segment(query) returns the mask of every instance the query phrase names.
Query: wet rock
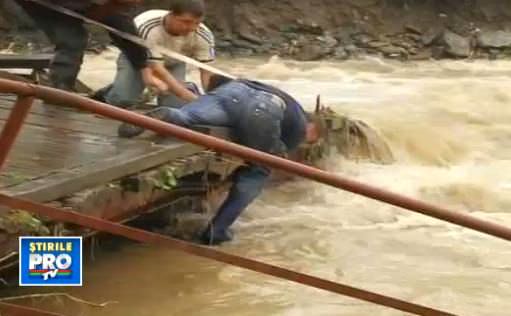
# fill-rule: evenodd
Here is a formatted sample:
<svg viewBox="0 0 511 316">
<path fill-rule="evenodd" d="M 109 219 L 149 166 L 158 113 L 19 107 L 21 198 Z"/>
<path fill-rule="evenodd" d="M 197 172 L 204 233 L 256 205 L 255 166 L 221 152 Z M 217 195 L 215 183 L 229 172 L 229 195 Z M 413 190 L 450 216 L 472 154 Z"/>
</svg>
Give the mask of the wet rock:
<svg viewBox="0 0 511 316">
<path fill-rule="evenodd" d="M 483 31 L 478 35 L 477 42 L 477 46 L 485 48 L 502 48 L 511 47 L 511 32 L 505 31 L 494 31 L 496 32 L 488 31 Z"/>
<path fill-rule="evenodd" d="M 374 38 L 368 34 L 362 33 L 360 34 L 356 34 L 352 36 L 352 37 L 356 44 L 357 44 L 364 47 L 368 47 L 368 44 L 373 41 L 374 41 Z"/>
<path fill-rule="evenodd" d="M 236 47 L 231 50 L 231 53 L 236 56 L 246 57 L 253 56 L 256 50 L 248 48 L 242 48 Z"/>
<path fill-rule="evenodd" d="M 401 47 L 394 46 L 390 45 L 391 46 L 387 46 L 379 48 L 379 51 L 383 53 L 385 57 L 394 57 L 392 58 L 407 56 L 408 54 L 407 50 Z"/>
<path fill-rule="evenodd" d="M 263 40 L 257 36 L 253 34 L 246 32 L 240 32 L 239 35 L 240 38 L 249 42 L 255 44 L 259 45 L 263 43 Z"/>
<path fill-rule="evenodd" d="M 405 30 L 411 33 L 418 35 L 422 35 L 422 31 L 417 27 L 412 25 L 406 25 L 405 28 Z"/>
<path fill-rule="evenodd" d="M 407 58 L 409 59 L 407 60 L 413 61 L 417 61 L 428 60 L 432 58 L 433 57 L 432 50 L 430 49 L 426 49 L 418 51 Z"/>
<path fill-rule="evenodd" d="M 414 42 L 418 43 L 422 43 L 422 36 L 417 34 L 409 33 L 408 32 L 405 36 L 405 38 Z"/>
<path fill-rule="evenodd" d="M 232 42 L 232 46 L 236 48 L 252 50 L 254 50 L 259 46 L 251 42 L 241 39 L 234 39 Z"/>
<path fill-rule="evenodd" d="M 445 46 L 445 50 L 449 55 L 457 57 L 466 57 L 470 56 L 471 48 L 470 43 L 470 39 L 459 35 L 450 31 L 446 30 L 443 35 L 442 39 Z"/>
<path fill-rule="evenodd" d="M 426 33 L 422 35 L 421 39 L 423 44 L 427 46 L 428 46 L 434 43 L 440 38 L 441 34 L 441 32 L 435 29 L 429 29 Z"/>
<path fill-rule="evenodd" d="M 328 48 L 333 48 L 337 46 L 338 45 L 338 41 L 332 36 L 328 34 L 324 34 L 326 35 L 317 38 L 323 45 L 324 46 Z"/>
<path fill-rule="evenodd" d="M 497 60 L 499 55 L 499 50 L 495 49 L 490 49 L 489 52 L 489 57 L 488 55 L 489 60 Z"/>
<path fill-rule="evenodd" d="M 334 50 L 333 54 L 333 58 L 336 59 L 341 60 L 345 60 L 349 58 L 350 54 L 348 53 L 344 47 L 338 47 Z"/>
<path fill-rule="evenodd" d="M 437 59 L 437 60 L 440 59 L 444 58 L 446 55 L 445 48 L 442 46 L 433 46 L 431 49 L 432 58 Z"/>
<path fill-rule="evenodd" d="M 389 46 L 390 44 L 389 42 L 377 41 L 370 41 L 367 45 L 368 48 L 378 49 L 384 47 Z"/>
<path fill-rule="evenodd" d="M 313 43 L 309 43 L 301 47 L 295 55 L 295 59 L 302 61 L 313 61 L 322 59 L 324 57 L 329 54 L 330 50 Z"/>
<path fill-rule="evenodd" d="M 219 50 L 227 49 L 233 46 L 232 41 L 232 40 L 223 39 L 219 39 L 215 41 L 215 44 L 216 48 L 221 49 Z"/>
<path fill-rule="evenodd" d="M 299 19 L 295 22 L 297 22 L 296 29 L 295 31 L 297 31 L 301 33 L 306 33 L 316 35 L 322 35 L 324 32 L 323 28 L 316 23 L 314 22 L 306 22 L 300 19 Z"/>
<path fill-rule="evenodd" d="M 403 49 L 410 50 L 415 48 L 415 45 L 404 40 L 394 40 L 393 42 L 392 40 L 392 45 L 403 48 Z"/>
</svg>

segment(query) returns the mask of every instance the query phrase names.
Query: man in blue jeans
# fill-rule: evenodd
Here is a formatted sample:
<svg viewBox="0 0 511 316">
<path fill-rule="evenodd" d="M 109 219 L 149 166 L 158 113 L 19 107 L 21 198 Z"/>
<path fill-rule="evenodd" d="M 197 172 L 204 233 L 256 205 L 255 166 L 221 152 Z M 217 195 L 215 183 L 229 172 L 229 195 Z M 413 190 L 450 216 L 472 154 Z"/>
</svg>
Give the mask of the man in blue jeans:
<svg viewBox="0 0 511 316">
<path fill-rule="evenodd" d="M 236 138 L 234 141 L 242 145 L 275 155 L 284 155 L 288 152 L 294 151 L 306 138 L 308 127 L 306 115 L 300 104 L 291 96 L 279 89 L 259 82 L 241 79 L 232 80 L 218 75 L 212 75 L 207 90 L 207 94 L 200 96 L 196 101 L 189 103 L 178 109 L 166 107 L 161 107 L 147 113 L 148 116 L 178 125 L 188 127 L 195 125 L 210 125 L 228 127 L 233 130 Z M 202 234 L 200 238 L 202 244 L 215 245 L 232 240 L 232 234 L 229 228 L 245 209 L 261 192 L 263 187 L 270 175 L 270 168 L 248 162 L 248 165 L 238 168 L 233 175 L 233 183 L 227 198 L 220 207 L 216 215 Z M 133 137 L 142 134 L 145 129 L 125 123 L 119 127 L 119 136 L 124 137 Z"/>
</svg>

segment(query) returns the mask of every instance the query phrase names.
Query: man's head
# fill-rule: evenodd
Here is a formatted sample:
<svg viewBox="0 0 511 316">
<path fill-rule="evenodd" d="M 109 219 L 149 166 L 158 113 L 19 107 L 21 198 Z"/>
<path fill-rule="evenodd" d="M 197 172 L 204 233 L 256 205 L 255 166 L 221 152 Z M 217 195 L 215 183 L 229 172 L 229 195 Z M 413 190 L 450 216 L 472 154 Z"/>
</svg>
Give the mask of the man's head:
<svg viewBox="0 0 511 316">
<path fill-rule="evenodd" d="M 170 12 L 165 19 L 164 26 L 166 31 L 173 36 L 185 36 L 195 31 L 204 18 L 206 8 L 203 0 L 173 0 L 169 10 Z"/>
<path fill-rule="evenodd" d="M 229 82 L 233 80 L 232 79 L 221 75 L 216 74 L 212 74 L 210 77 L 207 88 L 206 87 L 206 92 L 212 91 L 220 86 Z"/>
</svg>

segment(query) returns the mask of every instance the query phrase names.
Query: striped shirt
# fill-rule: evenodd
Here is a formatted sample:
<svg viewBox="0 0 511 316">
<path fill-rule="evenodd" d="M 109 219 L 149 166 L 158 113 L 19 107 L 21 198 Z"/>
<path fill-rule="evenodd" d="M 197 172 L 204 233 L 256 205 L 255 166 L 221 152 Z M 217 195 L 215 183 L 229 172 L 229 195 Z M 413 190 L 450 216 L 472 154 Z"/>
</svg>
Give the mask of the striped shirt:
<svg viewBox="0 0 511 316">
<path fill-rule="evenodd" d="M 197 60 L 204 63 L 210 62 L 215 59 L 215 42 L 214 35 L 208 27 L 201 23 L 196 31 L 184 36 L 174 36 L 166 32 L 163 23 L 164 19 L 170 11 L 164 10 L 150 10 L 142 13 L 135 17 L 134 21 L 139 33 L 139 36 L 145 40 L 150 46 L 157 45 Z M 150 60 L 157 61 L 164 61 L 168 64 L 172 65 L 180 62 L 155 52 L 151 52 Z"/>
</svg>

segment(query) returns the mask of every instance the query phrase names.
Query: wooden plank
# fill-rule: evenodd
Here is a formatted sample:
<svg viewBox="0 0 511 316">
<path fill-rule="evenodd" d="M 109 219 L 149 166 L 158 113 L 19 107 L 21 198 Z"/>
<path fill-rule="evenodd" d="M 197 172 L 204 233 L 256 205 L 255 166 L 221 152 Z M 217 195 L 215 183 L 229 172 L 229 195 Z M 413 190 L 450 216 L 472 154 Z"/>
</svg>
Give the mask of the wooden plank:
<svg viewBox="0 0 511 316">
<path fill-rule="evenodd" d="M 114 137 L 117 136 L 117 128 L 120 124 L 120 122 L 109 120 L 101 123 L 108 123 L 102 125 L 99 121 L 103 119 L 96 118 L 96 121 L 82 120 L 76 120 L 72 119 L 77 115 L 70 114 L 59 116 L 42 115 L 37 113 L 31 112 L 26 119 L 26 124 L 42 127 L 50 127 L 57 130 L 64 130 L 77 131 L 87 133 Z M 2 127 L 11 111 L 6 109 L 0 108 L 0 128 Z"/>
<path fill-rule="evenodd" d="M 155 146 L 156 149 L 143 155 L 121 155 L 93 163 L 85 164 L 76 168 L 64 170 L 60 170 L 57 174 L 28 182 L 12 187 L 1 189 L 2 193 L 39 202 L 45 202 L 52 201 L 93 186 L 105 183 L 161 165 L 172 160 L 184 157 L 198 152 L 202 150 L 200 147 L 190 144 L 176 142 L 165 146 Z"/>
<path fill-rule="evenodd" d="M 34 69 L 41 69 L 48 68 L 51 61 L 53 57 L 53 54 L 40 54 L 28 55 L 6 54 L 0 54 L 0 68 L 11 68 Z"/>
<path fill-rule="evenodd" d="M 164 164 L 172 160 L 194 154 L 204 149 L 198 146 L 181 142 L 170 137 L 155 137 L 151 132 L 149 136 L 130 139 L 122 139 L 115 136 L 119 122 L 105 118 L 101 119 L 91 114 L 78 112 L 57 106 L 45 105 L 35 105 L 24 127 L 8 161 L 5 174 L 0 177 L 0 191 L 8 194 L 43 202 L 57 199 L 81 190 Z M 4 124 L 5 118 L 9 113 L 15 96 L 0 95 L 0 127 Z M 229 137 L 229 129 L 206 126 L 195 126 L 195 130 L 224 139 Z"/>
</svg>

